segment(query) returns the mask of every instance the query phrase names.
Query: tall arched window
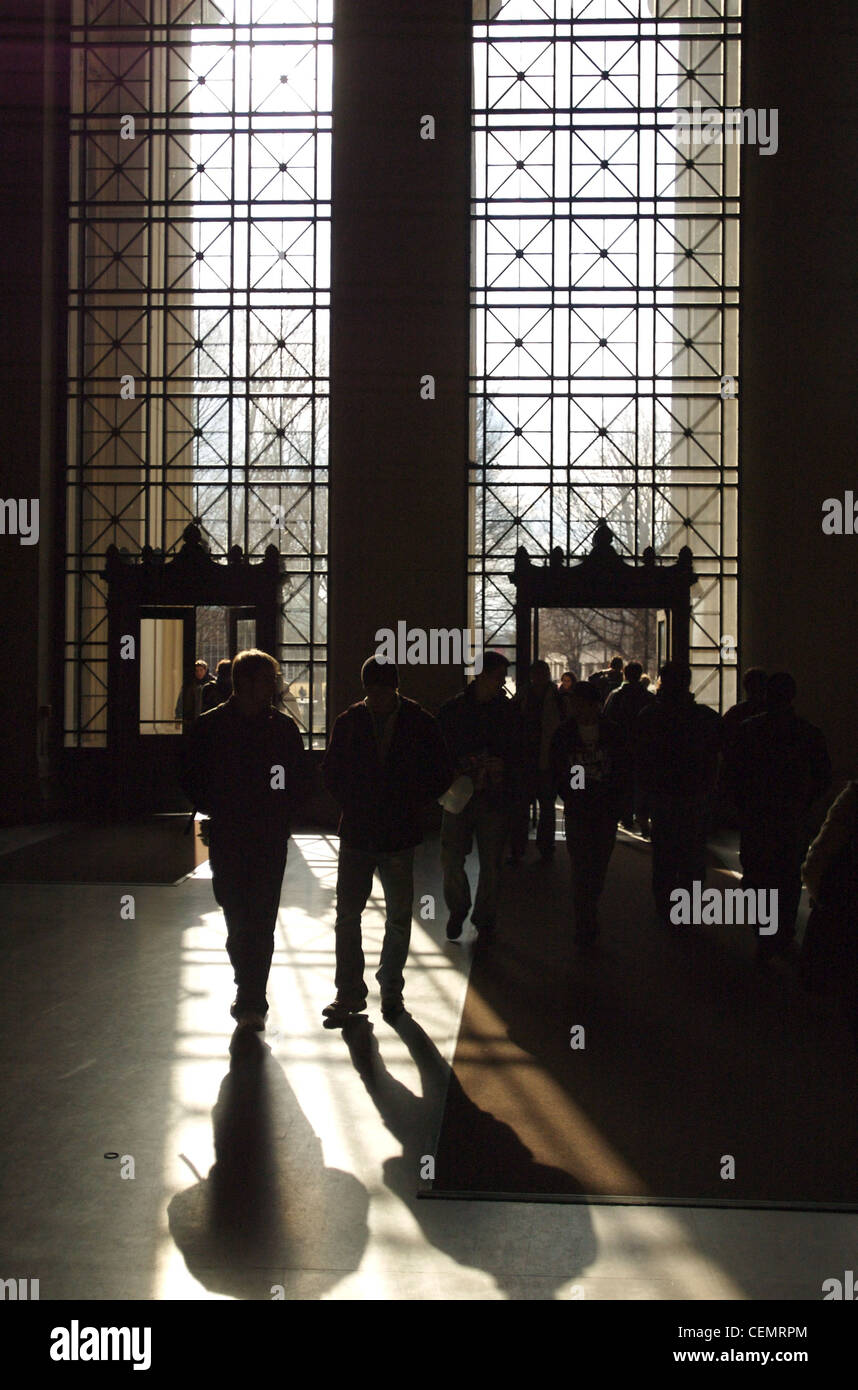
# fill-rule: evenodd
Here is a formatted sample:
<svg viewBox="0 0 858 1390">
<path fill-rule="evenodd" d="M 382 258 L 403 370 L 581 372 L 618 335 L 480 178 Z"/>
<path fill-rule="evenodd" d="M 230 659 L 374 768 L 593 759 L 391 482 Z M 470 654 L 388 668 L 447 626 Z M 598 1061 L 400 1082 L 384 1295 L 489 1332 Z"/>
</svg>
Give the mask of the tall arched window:
<svg viewBox="0 0 858 1390">
<path fill-rule="evenodd" d="M 66 744 L 103 745 L 106 732 L 106 616 L 103 554 L 111 543 L 137 553 L 146 544 L 171 555 L 190 521 L 198 522 L 215 558 L 237 543 L 251 556 L 277 544 L 285 571 L 279 651 L 290 699 L 311 746 L 324 745 L 327 539 L 327 424 L 332 0 L 75 0 L 73 19 L 69 456 L 68 487 Z"/>
</svg>

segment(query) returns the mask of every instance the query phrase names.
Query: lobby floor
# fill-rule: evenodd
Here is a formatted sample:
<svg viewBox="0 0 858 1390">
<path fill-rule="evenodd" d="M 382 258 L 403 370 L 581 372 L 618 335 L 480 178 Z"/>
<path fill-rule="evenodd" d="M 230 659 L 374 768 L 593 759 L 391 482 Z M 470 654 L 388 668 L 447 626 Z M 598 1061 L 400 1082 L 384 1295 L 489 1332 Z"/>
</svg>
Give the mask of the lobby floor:
<svg viewBox="0 0 858 1390">
<path fill-rule="evenodd" d="M 467 926 L 461 945 L 446 942 L 436 842 L 419 850 L 414 927 L 405 987 L 410 1018 L 395 1029 L 382 1021 L 372 980 L 368 1020 L 348 1035 L 321 1028 L 320 1010 L 333 996 L 333 913 L 337 840 L 322 832 L 294 836 L 286 872 L 269 993 L 271 1009 L 266 1034 L 233 1042 L 231 975 L 207 863 L 179 885 L 0 885 L 0 960 L 3 994 L 0 1278 L 38 1278 L 43 1300 L 264 1298 L 380 1300 L 587 1299 L 821 1299 L 823 1280 L 842 1277 L 858 1258 L 858 1214 L 426 1199 L 420 1172 L 436 1140 L 467 982 L 474 930 Z M 374 972 L 384 922 L 378 881 L 363 923 L 369 980 Z M 55 830 L 39 827 L 0 835 L 0 853 Z M 134 896 L 134 920 L 123 918 L 121 897 Z"/>
</svg>

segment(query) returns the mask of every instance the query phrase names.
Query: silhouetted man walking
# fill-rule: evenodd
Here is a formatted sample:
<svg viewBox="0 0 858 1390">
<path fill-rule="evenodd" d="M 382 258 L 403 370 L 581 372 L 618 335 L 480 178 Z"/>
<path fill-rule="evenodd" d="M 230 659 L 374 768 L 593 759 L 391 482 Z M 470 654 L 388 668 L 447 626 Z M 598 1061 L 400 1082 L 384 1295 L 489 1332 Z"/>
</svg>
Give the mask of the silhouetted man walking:
<svg viewBox="0 0 858 1390">
<path fill-rule="evenodd" d="M 449 940 L 459 939 L 472 899 L 464 864 L 475 837 L 479 856 L 479 877 L 471 921 L 478 931 L 490 931 L 495 923 L 503 850 L 509 827 L 510 815 L 518 794 L 519 723 L 511 700 L 503 691 L 509 662 L 501 653 L 489 651 L 483 658 L 483 668 L 464 692 L 444 704 L 439 712 L 439 721 L 457 773 L 471 777 L 474 793 L 461 813 L 443 812 L 441 834 L 441 857 L 444 874 L 444 892 L 449 914 L 446 933 Z"/>
<path fill-rule="evenodd" d="M 801 894 L 801 865 L 811 834 L 810 812 L 814 802 L 827 790 L 831 780 L 831 767 L 823 733 L 793 710 L 796 686 L 790 674 L 781 671 L 769 677 L 766 690 L 766 712 L 740 723 L 728 754 L 727 777 L 741 823 L 740 855 L 743 869 L 743 888 L 777 890 L 777 933 L 758 939 L 758 958 L 765 961 L 775 954 L 788 954 L 793 949 L 796 919 Z"/>
<path fill-rule="evenodd" d="M 725 760 L 743 723 L 750 719 L 766 711 L 767 673 L 761 668 L 749 668 L 743 676 L 742 685 L 745 698 L 728 709 L 723 717 L 724 745 Z"/>
<path fill-rule="evenodd" d="M 581 945 L 592 944 L 599 932 L 598 907 L 616 837 L 617 824 L 628 779 L 628 747 L 622 728 L 601 711 L 599 693 L 592 683 L 585 681 L 577 683 L 570 692 L 571 716 L 555 733 L 550 751 L 554 785 L 565 804 L 564 825 L 571 868 L 576 941 Z"/>
<path fill-rule="evenodd" d="M 235 973 L 236 996 L 230 1012 L 238 1024 L 262 1030 L 268 1009 L 266 990 L 292 817 L 311 787 L 309 761 L 294 720 L 273 708 L 278 664 L 267 654 L 253 648 L 237 654 L 232 664 L 233 693 L 223 704 L 201 715 L 182 742 L 180 784 L 194 806 L 210 818 L 209 841 L 214 897 L 223 909 L 227 927 L 227 950 Z"/>
<path fill-rule="evenodd" d="M 709 802 L 716 779 L 722 736 L 720 715 L 708 707 L 697 703 L 690 691 L 691 669 L 686 663 L 671 661 L 662 666 L 656 699 L 641 711 L 635 729 L 637 801 L 637 816 L 643 829 L 651 821 L 652 845 L 652 888 L 657 910 L 664 923 L 670 924 L 671 892 L 679 887 L 693 894 L 693 882 L 706 880 L 706 837 Z"/>
<path fill-rule="evenodd" d="M 528 843 L 528 830 L 531 803 L 537 801 L 539 814 L 536 841 L 541 858 L 546 861 L 554 857 L 555 849 L 556 814 L 555 810 L 556 792 L 551 768 L 550 749 L 555 732 L 566 717 L 560 697 L 551 679 L 550 668 L 545 660 L 537 660 L 531 666 L 528 685 L 515 703 L 519 711 L 522 742 L 520 796 L 515 809 L 511 832 L 510 859 L 515 863 L 524 856 Z"/>
<path fill-rule="evenodd" d="M 622 729 L 626 744 L 633 753 L 636 740 L 638 715 L 656 697 L 642 682 L 642 664 L 632 660 L 624 667 L 625 682 L 608 696 L 604 706 L 604 714 Z M 633 762 L 629 758 L 626 767 L 620 818 L 624 828 L 630 831 L 634 829 L 634 787 Z"/>
<path fill-rule="evenodd" d="M 379 873 L 386 907 L 385 933 L 378 973 L 383 1018 L 392 1023 L 403 1011 L 404 968 L 408 953 L 412 920 L 414 850 L 423 838 L 421 810 L 449 789 L 454 770 L 436 720 L 417 703 L 399 695 L 397 666 L 370 658 L 360 672 L 366 697 L 341 714 L 335 722 L 323 768 L 323 782 L 342 809 L 337 884 L 336 937 L 336 999 L 323 1010 L 327 1027 L 340 1027 L 352 1014 L 365 1010 L 367 997 L 360 919 L 372 889 L 374 872 Z"/>
</svg>

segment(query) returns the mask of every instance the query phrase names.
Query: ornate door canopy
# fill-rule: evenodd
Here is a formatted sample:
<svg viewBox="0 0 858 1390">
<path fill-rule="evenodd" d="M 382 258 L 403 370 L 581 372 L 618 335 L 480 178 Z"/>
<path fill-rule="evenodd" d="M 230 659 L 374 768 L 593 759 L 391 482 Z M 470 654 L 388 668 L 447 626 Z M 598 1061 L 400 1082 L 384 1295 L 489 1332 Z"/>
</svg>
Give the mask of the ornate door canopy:
<svg viewBox="0 0 858 1390">
<path fill-rule="evenodd" d="M 147 545 L 138 556 L 118 549 L 114 544 L 107 549 L 104 575 L 108 583 L 108 748 L 126 756 L 135 743 L 139 720 L 139 674 L 137 661 L 122 660 L 121 639 L 132 635 L 136 653 L 140 652 L 141 611 L 150 608 L 178 609 L 206 606 L 255 610 L 257 647 L 275 656 L 281 575 L 280 556 L 275 545 L 268 546 L 261 561 L 251 561 L 237 544 L 229 550 L 226 564 L 214 561 L 197 525 L 192 523 L 185 527 L 182 546 L 171 560 Z"/>
<path fill-rule="evenodd" d="M 520 547 L 516 554 L 512 577 L 516 587 L 516 651 L 517 673 L 528 671 L 531 660 L 532 616 L 535 608 L 640 608 L 664 610 L 669 614 L 669 648 L 672 659 L 688 661 L 690 636 L 691 588 L 696 581 L 690 548 L 684 545 L 674 565 L 657 565 L 653 547 L 646 547 L 641 565 L 629 564 L 613 548 L 614 535 L 603 519 L 596 528 L 591 553 L 574 565 L 565 565 L 563 551 L 558 547 L 552 550 L 547 567 L 534 565 L 525 547 Z"/>
<path fill-rule="evenodd" d="M 190 524 L 183 531 L 182 546 L 171 560 L 166 560 L 162 552 L 145 545 L 139 558 L 111 545 L 106 552 L 105 576 L 108 581 L 110 602 L 123 608 L 157 605 L 207 604 L 229 606 L 256 606 L 259 611 L 258 621 L 266 628 L 265 615 L 274 619 L 271 629 L 271 642 L 275 636 L 280 558 L 276 545 L 267 546 L 262 561 L 251 562 L 237 544 L 229 550 L 226 565 L 213 560 L 198 525 Z"/>
</svg>

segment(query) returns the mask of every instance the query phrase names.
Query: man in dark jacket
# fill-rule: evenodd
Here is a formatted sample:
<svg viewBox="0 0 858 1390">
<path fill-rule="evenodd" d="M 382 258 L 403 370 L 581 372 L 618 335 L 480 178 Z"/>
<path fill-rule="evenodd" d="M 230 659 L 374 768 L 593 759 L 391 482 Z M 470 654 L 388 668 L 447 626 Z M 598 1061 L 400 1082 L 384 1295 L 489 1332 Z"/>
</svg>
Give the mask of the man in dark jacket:
<svg viewBox="0 0 858 1390">
<path fill-rule="evenodd" d="M 597 910 L 615 841 L 617 824 L 628 779 L 628 747 L 622 728 L 600 711 L 600 694 L 592 682 L 579 682 L 570 693 L 571 717 L 556 730 L 550 751 L 554 786 L 565 805 L 564 825 L 571 867 L 576 940 L 583 945 L 593 942 L 599 931 Z"/>
<path fill-rule="evenodd" d="M 443 811 L 441 834 L 441 856 L 444 875 L 444 893 L 449 915 L 446 932 L 448 940 L 459 939 L 472 899 L 464 864 L 476 836 L 479 859 L 479 878 L 471 921 L 478 931 L 489 931 L 494 926 L 503 851 L 509 827 L 510 815 L 519 794 L 520 727 L 516 711 L 503 689 L 509 662 L 501 653 L 490 651 L 484 655 L 482 670 L 461 694 L 446 702 L 439 712 L 439 722 L 457 773 L 472 778 L 474 793 L 460 814 Z"/>
<path fill-rule="evenodd" d="M 651 821 L 652 843 L 652 889 L 659 917 L 669 925 L 672 890 L 680 888 L 692 894 L 694 881 L 704 882 L 706 873 L 706 839 L 709 803 L 717 777 L 722 731 L 720 714 L 697 702 L 690 692 L 691 668 L 685 663 L 671 660 L 662 667 L 655 700 L 641 711 L 636 728 L 636 776 L 637 818 L 643 828 Z"/>
<path fill-rule="evenodd" d="M 741 727 L 747 720 L 765 712 L 766 704 L 767 673 L 761 668 L 753 667 L 745 672 L 742 682 L 745 698 L 732 706 L 724 713 L 722 722 L 723 730 L 722 764 L 717 799 L 717 812 L 721 822 L 735 829 L 739 823 L 738 812 L 732 796 L 728 779 L 736 741 Z"/>
<path fill-rule="evenodd" d="M 801 864 L 811 836 L 811 813 L 814 802 L 829 788 L 832 769 L 822 731 L 794 713 L 795 683 L 790 673 L 778 672 L 769 677 L 766 690 L 766 712 L 740 723 L 729 750 L 726 777 L 740 816 L 740 854 L 743 871 L 742 888 L 777 890 L 777 932 L 758 938 L 758 958 L 765 961 L 775 954 L 789 955 L 794 948 L 795 926 L 801 891 Z"/>
<path fill-rule="evenodd" d="M 209 843 L 214 897 L 224 911 L 227 927 L 227 949 L 235 974 L 236 996 L 230 1012 L 237 1023 L 262 1030 L 268 1009 L 266 989 L 272 956 L 275 928 L 293 814 L 310 790 L 309 760 L 294 720 L 272 707 L 276 687 L 277 663 L 267 654 L 253 648 L 238 654 L 232 664 L 233 694 L 222 704 L 201 716 L 182 740 L 180 784 L 196 808 L 210 817 Z"/>
<path fill-rule="evenodd" d="M 195 663 L 193 677 L 182 689 L 178 696 L 175 708 L 175 719 L 183 721 L 183 731 L 187 732 L 200 716 L 203 711 L 211 707 L 204 702 L 216 683 L 209 673 L 208 663 L 199 657 Z"/>
<path fill-rule="evenodd" d="M 232 693 L 232 662 L 227 659 L 221 659 L 217 664 L 215 681 L 204 684 L 201 699 L 201 712 L 206 712 L 227 701 Z"/>
<path fill-rule="evenodd" d="M 556 820 L 555 807 L 556 793 L 550 765 L 550 749 L 554 733 L 566 716 L 559 694 L 551 679 L 550 668 L 545 660 L 537 660 L 531 666 L 527 685 L 514 701 L 520 716 L 521 739 L 521 777 L 520 794 L 513 816 L 510 840 L 510 862 L 518 862 L 527 851 L 530 810 L 533 801 L 538 804 L 539 813 L 536 841 L 541 858 L 546 862 L 554 857 Z"/>
<path fill-rule="evenodd" d="M 724 745 L 724 755 L 726 760 L 738 734 L 741 725 L 749 719 L 765 712 L 766 708 L 767 674 L 762 668 L 753 667 L 745 672 L 742 682 L 745 698 L 728 709 L 723 717 Z"/>
<path fill-rule="evenodd" d="M 615 656 L 611 661 L 609 667 L 604 670 L 595 672 L 589 677 L 589 681 L 596 686 L 603 704 L 613 691 L 617 690 L 621 686 L 623 678 L 623 657 Z"/>
<path fill-rule="evenodd" d="M 624 671 L 624 683 L 609 694 L 604 706 L 604 714 L 620 726 L 633 757 L 636 738 L 638 714 L 655 698 L 655 694 L 642 684 L 642 665 L 635 660 L 626 664 Z M 634 787 L 633 762 L 629 760 L 620 818 L 624 828 L 630 831 L 634 829 Z"/>
<path fill-rule="evenodd" d="M 367 994 L 361 934 L 361 916 L 371 891 L 374 872 L 379 871 L 387 912 L 378 978 L 383 1016 L 391 1022 L 403 1012 L 404 967 L 409 949 L 414 891 L 413 876 L 414 849 L 423 840 L 422 809 L 445 792 L 453 780 L 453 768 L 435 719 L 417 703 L 399 695 L 397 666 L 370 658 L 360 672 L 366 696 L 336 718 L 322 772 L 324 783 L 342 809 L 337 886 L 335 1000 L 323 1010 L 327 1027 L 340 1027 L 350 1015 L 365 1010 Z"/>
</svg>

